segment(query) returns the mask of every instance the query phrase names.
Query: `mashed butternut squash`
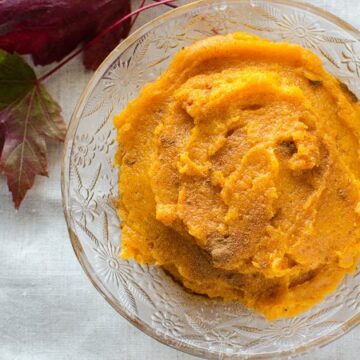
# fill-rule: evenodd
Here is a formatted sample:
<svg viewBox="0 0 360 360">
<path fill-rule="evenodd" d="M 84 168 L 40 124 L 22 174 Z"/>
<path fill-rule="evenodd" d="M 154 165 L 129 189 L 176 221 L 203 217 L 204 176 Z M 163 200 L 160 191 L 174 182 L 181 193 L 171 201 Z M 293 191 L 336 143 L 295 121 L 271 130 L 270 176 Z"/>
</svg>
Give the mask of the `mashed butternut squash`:
<svg viewBox="0 0 360 360">
<path fill-rule="evenodd" d="M 140 95 L 115 119 L 119 145 L 116 162 L 121 168 L 119 181 L 120 193 L 118 208 L 122 223 L 121 257 L 163 266 L 188 289 L 207 296 L 240 301 L 247 306 L 262 313 L 269 319 L 296 315 L 317 303 L 334 290 L 345 275 L 355 269 L 360 253 L 360 162 L 359 158 L 360 118 L 359 105 L 353 95 L 337 80 L 325 71 L 318 57 L 297 45 L 271 42 L 251 35 L 237 33 L 204 39 L 180 51 L 173 60 L 169 68 L 159 79 L 143 88 Z"/>
</svg>

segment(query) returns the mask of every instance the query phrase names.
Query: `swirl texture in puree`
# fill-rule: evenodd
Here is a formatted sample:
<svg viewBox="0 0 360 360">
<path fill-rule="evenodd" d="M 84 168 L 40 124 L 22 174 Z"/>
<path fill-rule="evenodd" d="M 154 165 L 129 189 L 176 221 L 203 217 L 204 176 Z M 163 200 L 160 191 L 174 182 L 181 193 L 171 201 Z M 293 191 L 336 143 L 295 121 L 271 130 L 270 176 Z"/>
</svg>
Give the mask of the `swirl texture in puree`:
<svg viewBox="0 0 360 360">
<path fill-rule="evenodd" d="M 359 257 L 360 168 L 359 155 L 360 121 L 358 101 L 342 84 L 325 70 L 317 56 L 300 46 L 284 43 L 274 43 L 248 34 L 236 33 L 202 40 L 182 50 L 176 55 L 167 71 L 156 80 L 143 88 L 139 97 L 129 103 L 125 110 L 115 118 L 119 145 L 116 161 L 121 168 L 119 182 L 120 196 L 118 207 L 122 223 L 122 257 L 140 262 L 161 265 L 188 289 L 207 296 L 240 301 L 247 306 L 262 313 L 269 319 L 296 315 L 317 303 L 334 290 L 346 273 L 354 271 Z"/>
</svg>

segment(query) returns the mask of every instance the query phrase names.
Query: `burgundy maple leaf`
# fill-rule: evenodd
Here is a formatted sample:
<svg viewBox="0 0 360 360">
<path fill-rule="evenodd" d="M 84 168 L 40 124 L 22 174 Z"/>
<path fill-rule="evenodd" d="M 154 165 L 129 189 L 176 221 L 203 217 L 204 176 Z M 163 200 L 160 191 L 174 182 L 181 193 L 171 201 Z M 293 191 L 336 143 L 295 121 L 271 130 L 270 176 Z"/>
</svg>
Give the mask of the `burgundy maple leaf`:
<svg viewBox="0 0 360 360">
<path fill-rule="evenodd" d="M 45 65 L 55 61 L 59 61 L 73 50 L 81 43 L 86 43 L 116 20 L 131 12 L 130 0 L 5 0 L 0 2 L 0 48 L 10 52 L 16 52 L 20 54 L 31 54 L 35 64 Z M 88 48 L 84 52 L 84 64 L 89 69 L 95 69 L 108 54 L 121 40 L 127 36 L 130 29 L 130 18 L 104 36 L 97 44 Z"/>
</svg>

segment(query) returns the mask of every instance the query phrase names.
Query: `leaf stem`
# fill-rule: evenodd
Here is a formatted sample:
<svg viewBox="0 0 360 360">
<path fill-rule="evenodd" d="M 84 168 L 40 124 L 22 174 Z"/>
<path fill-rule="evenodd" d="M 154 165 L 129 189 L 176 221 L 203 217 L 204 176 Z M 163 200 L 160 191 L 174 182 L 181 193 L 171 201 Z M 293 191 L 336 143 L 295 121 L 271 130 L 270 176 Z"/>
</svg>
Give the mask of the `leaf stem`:
<svg viewBox="0 0 360 360">
<path fill-rule="evenodd" d="M 79 54 L 81 53 L 84 48 L 84 47 L 78 49 L 66 58 L 63 60 L 51 70 L 43 75 L 37 80 L 39 82 L 37 83 L 43 82 L 56 72 L 67 63 Z"/>
<path fill-rule="evenodd" d="M 168 3 L 163 4 L 165 5 L 172 8 L 177 8 L 178 6 L 174 4 Z M 152 0 L 155 2 L 159 2 L 161 0 Z"/>
<path fill-rule="evenodd" d="M 102 31 L 91 40 L 87 43 L 75 51 L 65 59 L 58 64 L 53 69 L 46 73 L 38 79 L 38 82 L 42 82 L 46 80 L 57 71 L 67 63 L 79 54 L 86 48 L 93 45 L 98 41 L 105 35 L 113 30 L 118 26 L 128 19 L 135 15 L 135 16 L 145 10 L 162 5 L 166 5 L 177 0 L 162 0 L 160 1 L 156 1 L 153 3 L 140 7 L 121 18 Z"/>
<path fill-rule="evenodd" d="M 139 15 L 139 13 L 138 13 L 134 15 L 134 17 L 131 22 L 130 28 L 132 28 L 137 19 Z M 146 0 L 141 0 L 140 4 L 138 8 L 138 9 L 142 9 L 144 6 Z"/>
</svg>

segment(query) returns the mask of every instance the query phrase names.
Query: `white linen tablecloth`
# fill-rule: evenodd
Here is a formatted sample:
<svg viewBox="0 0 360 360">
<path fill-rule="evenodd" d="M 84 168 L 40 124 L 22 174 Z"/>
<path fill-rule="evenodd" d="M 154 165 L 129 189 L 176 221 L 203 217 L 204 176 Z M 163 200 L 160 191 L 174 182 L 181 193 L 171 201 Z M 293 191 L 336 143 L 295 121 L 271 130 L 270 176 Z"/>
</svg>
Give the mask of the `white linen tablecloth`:
<svg viewBox="0 0 360 360">
<path fill-rule="evenodd" d="M 139 331 L 125 320 L 100 296 L 84 274 L 72 250 L 67 231 L 62 210 L 60 186 L 60 168 L 62 145 L 49 143 L 49 178 L 37 177 L 34 187 L 30 190 L 19 211 L 14 211 L 4 178 L 0 180 L 0 360 L 110 360 L 114 359 L 129 360 L 185 360 L 195 358 L 162 345 Z M 54 97 L 62 106 L 64 118 L 68 122 L 78 98 L 92 74 L 85 71 L 79 58 L 72 61 L 47 82 L 47 86 Z M 360 348 L 360 326 L 340 339 L 322 349 L 301 357 L 302 360 L 346 360 L 359 358 Z M 308 2 L 326 9 L 347 21 L 360 29 L 360 0 L 314 0 Z M 169 9 L 165 5 L 141 15 L 138 19 L 137 27 L 156 15 Z M 47 69 L 39 68 L 37 72 L 42 73 Z M 134 0 L 133 8 L 138 4 Z"/>
</svg>

